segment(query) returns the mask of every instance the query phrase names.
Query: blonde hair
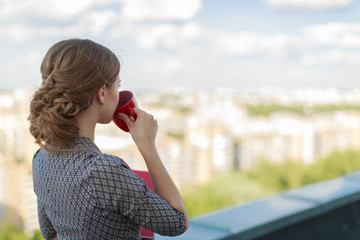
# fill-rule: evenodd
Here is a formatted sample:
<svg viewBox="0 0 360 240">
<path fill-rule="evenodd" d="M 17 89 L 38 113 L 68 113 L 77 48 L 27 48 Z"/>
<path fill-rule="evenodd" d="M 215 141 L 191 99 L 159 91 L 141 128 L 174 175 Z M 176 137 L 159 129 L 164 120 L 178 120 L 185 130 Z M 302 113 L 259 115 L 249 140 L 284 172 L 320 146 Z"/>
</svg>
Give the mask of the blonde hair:
<svg viewBox="0 0 360 240">
<path fill-rule="evenodd" d="M 70 39 L 56 43 L 49 49 L 44 58 L 41 65 L 42 83 L 41 87 L 34 93 L 33 98 L 30 104 L 30 114 L 28 118 L 30 122 L 30 132 L 34 137 L 37 144 L 46 151 L 57 151 L 74 141 L 78 136 L 79 130 L 75 122 L 75 117 L 90 106 L 95 96 L 98 89 L 105 85 L 111 87 L 119 73 L 120 69 L 120 63 L 116 55 L 107 48 L 90 40 L 74 39 Z"/>
</svg>

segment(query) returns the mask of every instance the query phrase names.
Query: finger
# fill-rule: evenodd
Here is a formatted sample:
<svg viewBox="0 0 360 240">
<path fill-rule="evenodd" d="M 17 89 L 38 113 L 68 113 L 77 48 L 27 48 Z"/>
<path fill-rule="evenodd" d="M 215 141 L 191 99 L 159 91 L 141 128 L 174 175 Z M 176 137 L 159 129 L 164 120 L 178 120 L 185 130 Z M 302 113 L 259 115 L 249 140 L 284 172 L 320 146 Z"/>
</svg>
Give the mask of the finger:
<svg viewBox="0 0 360 240">
<path fill-rule="evenodd" d="M 134 108 L 133 109 L 137 116 L 138 115 L 142 113 L 144 113 L 146 112 L 137 107 L 136 107 Z"/>
<path fill-rule="evenodd" d="M 132 122 L 128 115 L 122 113 L 118 113 L 117 116 L 121 119 L 129 126 L 129 124 L 133 123 Z"/>
</svg>

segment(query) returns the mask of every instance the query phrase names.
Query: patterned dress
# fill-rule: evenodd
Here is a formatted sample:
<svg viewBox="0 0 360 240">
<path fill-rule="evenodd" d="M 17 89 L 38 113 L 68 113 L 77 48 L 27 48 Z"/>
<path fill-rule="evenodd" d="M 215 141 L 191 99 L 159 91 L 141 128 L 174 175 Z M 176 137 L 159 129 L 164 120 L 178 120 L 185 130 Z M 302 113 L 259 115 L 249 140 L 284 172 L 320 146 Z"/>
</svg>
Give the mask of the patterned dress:
<svg viewBox="0 0 360 240">
<path fill-rule="evenodd" d="M 35 153 L 33 160 L 33 172 L 34 190 L 37 196 L 38 214 L 41 231 L 45 239 L 51 239 L 56 237 L 60 240 L 103 239 L 109 240 L 114 239 L 140 239 L 139 231 L 140 225 L 158 234 L 172 236 L 179 235 L 185 231 L 185 218 L 183 213 L 173 208 L 163 199 L 148 188 L 145 182 L 134 173 L 122 159 L 111 155 L 102 154 L 91 139 L 84 137 L 79 137 L 71 144 L 65 147 L 74 151 L 62 151 L 50 153 L 40 149 Z"/>
</svg>

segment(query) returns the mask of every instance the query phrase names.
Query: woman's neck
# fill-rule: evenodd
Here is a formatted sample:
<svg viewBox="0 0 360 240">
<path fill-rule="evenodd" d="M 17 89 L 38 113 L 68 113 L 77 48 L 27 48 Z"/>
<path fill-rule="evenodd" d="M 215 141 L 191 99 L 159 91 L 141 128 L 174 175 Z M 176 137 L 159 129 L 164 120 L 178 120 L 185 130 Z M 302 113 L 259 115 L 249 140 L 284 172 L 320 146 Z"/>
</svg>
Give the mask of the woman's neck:
<svg viewBox="0 0 360 240">
<path fill-rule="evenodd" d="M 96 125 L 97 121 L 97 115 L 93 108 L 91 106 L 88 108 L 83 112 L 76 116 L 76 124 L 79 129 L 79 136 L 82 136 L 87 137 L 93 140 L 94 142 L 95 130 Z"/>
</svg>

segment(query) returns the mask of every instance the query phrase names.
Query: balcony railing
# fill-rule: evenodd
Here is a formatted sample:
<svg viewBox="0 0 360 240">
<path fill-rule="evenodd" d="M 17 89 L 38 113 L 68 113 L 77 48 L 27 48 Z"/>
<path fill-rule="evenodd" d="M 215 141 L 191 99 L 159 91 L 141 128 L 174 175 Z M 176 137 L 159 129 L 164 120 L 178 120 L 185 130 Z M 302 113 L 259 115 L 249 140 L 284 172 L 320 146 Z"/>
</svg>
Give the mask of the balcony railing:
<svg viewBox="0 0 360 240">
<path fill-rule="evenodd" d="M 232 207 L 201 216 L 191 219 L 189 229 L 183 235 L 175 237 L 166 237 L 158 235 L 154 236 L 156 240 L 169 239 L 182 240 L 213 240 L 218 239 L 265 240 L 313 240 L 356 240 L 360 239 L 360 171 L 353 174 L 346 176 L 305 186 L 297 189 L 286 191 L 281 194 L 255 201 L 244 205 Z"/>
</svg>

